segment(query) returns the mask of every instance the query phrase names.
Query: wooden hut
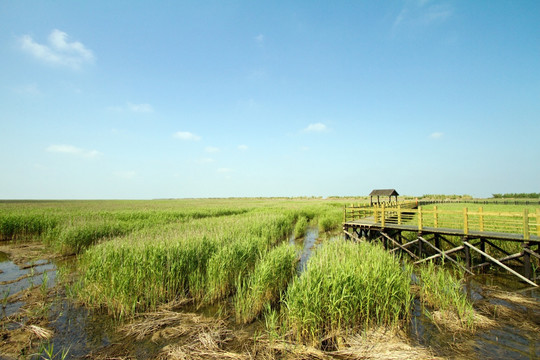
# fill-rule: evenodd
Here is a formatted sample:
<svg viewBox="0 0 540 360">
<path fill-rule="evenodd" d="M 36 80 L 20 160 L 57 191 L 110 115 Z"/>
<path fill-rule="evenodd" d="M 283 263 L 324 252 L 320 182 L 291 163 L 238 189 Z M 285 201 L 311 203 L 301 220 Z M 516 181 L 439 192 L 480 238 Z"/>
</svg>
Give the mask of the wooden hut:
<svg viewBox="0 0 540 360">
<path fill-rule="evenodd" d="M 374 189 L 370 194 L 370 205 L 372 206 L 375 204 L 381 205 L 380 196 L 384 197 L 388 196 L 388 202 L 392 202 L 392 197 L 396 197 L 395 198 L 396 203 L 399 195 L 395 189 Z M 377 198 L 375 202 L 374 200 L 375 195 Z"/>
</svg>

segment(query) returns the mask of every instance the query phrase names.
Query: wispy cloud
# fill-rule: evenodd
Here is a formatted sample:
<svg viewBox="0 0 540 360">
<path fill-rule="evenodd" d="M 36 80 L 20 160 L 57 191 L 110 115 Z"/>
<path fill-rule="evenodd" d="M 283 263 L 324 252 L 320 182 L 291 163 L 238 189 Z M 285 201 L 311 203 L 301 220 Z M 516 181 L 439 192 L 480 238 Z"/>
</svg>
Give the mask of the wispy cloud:
<svg viewBox="0 0 540 360">
<path fill-rule="evenodd" d="M 94 62 L 94 57 L 93 52 L 85 47 L 80 41 L 69 41 L 69 35 L 55 28 L 48 37 L 48 44 L 41 44 L 37 42 L 29 35 L 24 35 L 19 38 L 21 49 L 41 61 L 51 64 L 70 67 L 74 69 L 78 69 L 84 64 Z"/>
<path fill-rule="evenodd" d="M 175 133 L 174 132 L 173 137 L 174 137 L 181 140 L 190 141 L 196 141 L 201 140 L 201 137 L 190 132 L 184 131 L 179 131 Z"/>
<path fill-rule="evenodd" d="M 208 146 L 205 148 L 205 152 L 210 153 L 216 153 L 220 151 L 220 149 L 216 147 Z"/>
<path fill-rule="evenodd" d="M 229 173 L 233 172 L 233 170 L 229 168 L 218 168 L 217 171 L 219 173 L 225 174 L 229 174 Z"/>
<path fill-rule="evenodd" d="M 104 154 L 96 150 L 87 150 L 70 145 L 51 145 L 45 149 L 49 152 L 67 154 L 87 158 L 96 158 Z"/>
<path fill-rule="evenodd" d="M 264 43 L 265 38 L 263 34 L 259 34 L 253 38 L 255 39 L 255 40 L 258 45 L 262 46 Z"/>
<path fill-rule="evenodd" d="M 302 131 L 307 132 L 324 132 L 328 130 L 327 126 L 325 124 L 321 123 L 313 123 L 311 124 L 310 124 Z"/>
<path fill-rule="evenodd" d="M 248 150 L 248 146 L 246 145 L 240 145 L 236 148 L 238 148 L 238 150 L 244 151 Z"/>
<path fill-rule="evenodd" d="M 153 107 L 149 104 L 145 103 L 140 104 L 136 104 L 130 103 L 128 101 L 127 107 L 129 111 L 139 113 L 150 113 L 154 111 Z"/>
<path fill-rule="evenodd" d="M 414 1 L 407 1 L 401 9 L 401 10 L 395 19 L 393 25 L 394 30 L 403 26 L 411 25 L 412 26 L 424 26 L 444 21 L 452 16 L 454 12 L 453 5 L 441 3 L 433 4 L 428 0 L 418 0 Z"/>
<path fill-rule="evenodd" d="M 17 87 L 14 90 L 15 93 L 23 95 L 27 95 L 36 96 L 41 95 L 41 92 L 37 84 L 33 83 L 32 84 L 28 84 Z"/>
<path fill-rule="evenodd" d="M 434 132 L 428 136 L 432 139 L 438 139 L 442 137 L 443 137 L 444 134 L 441 132 Z"/>
<path fill-rule="evenodd" d="M 135 103 L 127 102 L 125 106 L 121 106 L 117 105 L 113 106 L 109 106 L 107 109 L 110 111 L 117 112 L 122 112 L 143 113 L 150 113 L 154 112 L 154 110 L 153 106 L 147 103 L 133 104 Z"/>
</svg>

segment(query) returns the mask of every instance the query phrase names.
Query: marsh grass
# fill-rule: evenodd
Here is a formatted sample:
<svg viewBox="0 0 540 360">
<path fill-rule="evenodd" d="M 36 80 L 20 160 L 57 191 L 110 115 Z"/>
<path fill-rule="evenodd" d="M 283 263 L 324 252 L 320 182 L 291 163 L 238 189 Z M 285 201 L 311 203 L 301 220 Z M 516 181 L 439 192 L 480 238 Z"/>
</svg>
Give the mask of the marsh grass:
<svg viewBox="0 0 540 360">
<path fill-rule="evenodd" d="M 446 269 L 442 266 L 436 266 L 433 262 L 429 262 L 428 264 L 420 268 L 420 298 L 423 304 L 435 310 L 432 315 L 426 308 L 430 317 L 440 325 L 453 328 L 457 327 L 468 330 L 474 330 L 476 326 L 475 317 L 475 311 L 472 303 L 462 289 L 462 283 L 450 270 Z"/>
<path fill-rule="evenodd" d="M 259 238 L 246 239 L 248 240 L 233 242 L 228 246 L 223 246 L 213 254 L 208 263 L 206 300 L 211 303 L 223 299 L 233 293 L 236 288 L 236 282 L 239 277 L 242 278 L 253 269 L 255 262 L 259 256 L 260 252 L 264 250 L 265 246 L 263 241 Z"/>
<path fill-rule="evenodd" d="M 306 233 L 308 225 L 308 220 L 305 216 L 300 216 L 297 221 L 294 228 L 294 237 L 297 239 L 304 237 Z"/>
<path fill-rule="evenodd" d="M 58 225 L 58 219 L 54 216 L 47 214 L 16 214 L 5 214 L 0 216 L 0 240 L 29 239 L 38 237 L 50 230 L 54 228 Z"/>
<path fill-rule="evenodd" d="M 353 331 L 374 326 L 397 326 L 401 320 L 409 316 L 412 299 L 410 288 L 410 280 L 411 268 L 407 265 L 401 265 L 399 259 L 386 252 L 382 247 L 366 243 L 355 244 L 341 240 L 335 240 L 324 244 L 316 250 L 302 275 L 290 285 L 284 298 L 285 312 L 285 324 L 291 331 L 295 339 L 318 347 L 322 346 L 323 340 Z"/>
<path fill-rule="evenodd" d="M 276 303 L 280 299 L 281 295 L 286 289 L 289 282 L 296 273 L 297 254 L 293 246 L 286 244 L 282 244 L 271 250 L 256 264 L 254 269 L 250 276 L 243 278 L 239 276 L 237 279 L 237 292 L 234 300 L 236 319 L 238 323 L 248 323 L 254 320 L 263 310 L 266 307 Z"/>
<path fill-rule="evenodd" d="M 271 249 L 291 231 L 295 217 L 293 213 L 255 211 L 249 214 L 237 214 L 224 217 L 217 221 L 213 218 L 191 219 L 185 222 L 152 228 L 143 228 L 112 240 L 90 247 L 81 259 L 81 276 L 76 289 L 80 299 L 86 303 L 103 307 L 117 317 L 129 316 L 139 311 L 151 311 L 163 303 L 179 298 L 193 298 L 198 304 L 211 303 L 224 299 L 236 292 L 236 279 L 246 277 L 253 272 L 257 261 L 263 261 Z"/>
</svg>

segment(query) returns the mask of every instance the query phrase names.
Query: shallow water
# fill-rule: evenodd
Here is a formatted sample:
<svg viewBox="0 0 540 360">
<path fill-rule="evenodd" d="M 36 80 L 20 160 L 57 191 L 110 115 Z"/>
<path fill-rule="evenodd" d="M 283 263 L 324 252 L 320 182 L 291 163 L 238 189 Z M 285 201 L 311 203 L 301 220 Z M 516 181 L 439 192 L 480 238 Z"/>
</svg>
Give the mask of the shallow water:
<svg viewBox="0 0 540 360">
<path fill-rule="evenodd" d="M 48 328 L 54 331 L 54 336 L 49 342 L 57 349 L 69 349 L 69 358 L 80 358 L 114 343 L 124 343 L 131 354 L 137 354 L 137 358 L 146 358 L 154 356 L 163 344 L 153 343 L 149 340 L 132 342 L 121 337 L 115 330 L 115 322 L 111 317 L 75 305 L 65 299 L 59 299 L 54 302 L 50 310 Z M 536 359 L 540 358 L 540 335 L 515 326 L 505 326 L 481 332 L 466 342 L 470 350 L 466 357 L 481 359 Z M 38 287 L 43 281 L 43 272 L 48 274 L 47 286 L 52 287 L 56 282 L 57 268 L 67 265 L 60 262 L 38 261 L 19 266 L 13 263 L 5 253 L 0 253 L 0 296 L 4 293 L 10 296 L 33 285 Z M 465 290 L 474 301 L 485 301 L 519 311 L 527 314 L 526 306 L 491 297 L 488 292 L 492 289 L 515 292 L 540 302 L 540 290 L 527 288 L 509 276 L 479 275 L 467 280 Z M 439 355 L 452 358 L 456 356 L 451 335 L 441 332 L 425 314 L 419 301 L 415 301 L 409 331 L 409 335 L 413 342 L 433 348 Z M 303 239 L 289 238 L 290 243 L 301 249 L 300 260 L 297 266 L 299 274 L 303 271 L 313 251 L 317 247 L 318 227 L 309 227 Z M 24 303 L 20 300 L 2 307 L 0 319 L 17 312 Z M 531 311 L 530 318 L 538 318 L 540 314 Z M 220 310 L 212 307 L 208 315 Z"/>
<path fill-rule="evenodd" d="M 312 226 L 307 228 L 306 234 L 303 238 L 297 239 L 294 238 L 294 234 L 291 236 L 289 242 L 293 244 L 302 248 L 299 262 L 297 265 L 297 272 L 302 273 L 305 269 L 307 262 L 316 246 L 317 241 L 319 236 L 319 232 L 318 227 Z"/>
<path fill-rule="evenodd" d="M 467 358 L 480 359 L 540 359 L 540 334 L 532 332 L 519 326 L 519 324 L 513 325 L 503 323 L 502 326 L 488 330 L 479 331 L 464 345 L 469 345 L 471 352 L 467 354 Z M 467 279 L 465 290 L 474 301 L 485 300 L 492 304 L 499 305 L 518 312 L 527 314 L 529 319 L 540 325 L 540 314 L 524 305 L 490 296 L 490 291 L 495 290 L 517 293 L 538 301 L 540 297 L 540 289 L 526 287 L 512 277 L 503 275 L 479 275 Z M 439 331 L 430 319 L 423 313 L 422 306 L 419 301 L 415 300 L 412 319 L 410 324 L 409 335 L 416 343 L 434 348 L 442 356 L 453 357 L 452 347 L 453 341 L 452 336 Z"/>
<path fill-rule="evenodd" d="M 20 292 L 36 286 L 41 286 L 46 278 L 47 289 L 52 288 L 56 282 L 56 265 L 46 260 L 40 260 L 19 265 L 16 264 L 10 260 L 8 254 L 0 251 L 0 298 L 1 302 L 0 319 L 11 315 L 15 313 L 24 305 L 24 301 L 14 301 L 8 298 Z"/>
</svg>

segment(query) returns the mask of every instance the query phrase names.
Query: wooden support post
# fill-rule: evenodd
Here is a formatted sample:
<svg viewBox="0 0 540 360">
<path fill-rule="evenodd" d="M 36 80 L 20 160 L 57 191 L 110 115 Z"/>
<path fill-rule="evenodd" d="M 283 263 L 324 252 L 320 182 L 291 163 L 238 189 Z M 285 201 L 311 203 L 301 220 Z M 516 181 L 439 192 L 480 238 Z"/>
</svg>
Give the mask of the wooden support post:
<svg viewBox="0 0 540 360">
<path fill-rule="evenodd" d="M 434 227 L 437 228 L 438 228 L 438 217 L 437 206 L 434 206 Z"/>
<path fill-rule="evenodd" d="M 523 212 L 523 232 L 524 240 L 528 240 L 530 239 L 529 226 L 529 216 L 528 209 L 524 209 Z"/>
<path fill-rule="evenodd" d="M 438 234 L 436 233 L 435 232 L 434 237 L 435 246 L 438 250 L 439 249 L 441 248 L 440 243 L 440 238 Z"/>
<path fill-rule="evenodd" d="M 465 247 L 464 249 L 465 255 L 466 267 L 470 272 L 472 265 L 472 261 L 469 247 Z M 463 244 L 467 243 L 467 239 L 465 236 L 463 239 Z"/>
<path fill-rule="evenodd" d="M 419 258 L 422 258 L 423 256 L 423 243 L 424 242 L 420 241 L 418 243 L 418 254 Z M 418 239 L 422 239 L 421 235 L 423 234 L 420 231 L 418 234 Z"/>
<path fill-rule="evenodd" d="M 421 243 L 424 242 L 429 246 L 439 253 L 439 256 L 443 256 L 443 258 L 447 259 L 452 262 L 465 271 L 472 275 L 474 275 L 474 273 L 468 269 L 463 268 L 463 266 L 453 259 L 447 255 L 448 253 L 449 252 L 444 252 L 439 249 L 435 247 L 421 236 L 418 236 L 419 240 L 421 240 Z M 415 262 L 415 264 L 422 262 L 420 261 L 422 260 Z M 462 249 L 465 246 L 461 246 Z M 430 257 L 433 258 L 433 257 L 434 256 Z"/>
<path fill-rule="evenodd" d="M 463 213 L 464 229 L 463 228 L 465 236 L 466 234 L 467 236 L 469 232 L 468 217 L 468 211 L 466 207 L 463 209 Z"/>
<path fill-rule="evenodd" d="M 485 256 L 490 260 L 513 274 L 522 280 L 533 286 L 538 287 L 538 285 L 515 271 L 502 263 L 496 259 L 478 249 L 466 241 L 464 241 L 464 245 L 465 245 L 469 248 L 484 255 Z"/>
<path fill-rule="evenodd" d="M 386 216 L 385 211 L 385 204 L 383 203 L 381 207 L 381 228 L 384 229 L 385 225 L 385 220 Z"/>
<path fill-rule="evenodd" d="M 484 222 L 483 209 L 481 206 L 478 210 L 479 214 L 479 225 L 480 229 L 478 229 L 482 232 L 484 232 Z M 482 243 L 483 245 L 483 242 Z"/>
<path fill-rule="evenodd" d="M 485 252 L 486 250 L 485 245 L 485 241 L 482 237 L 480 240 L 480 248 L 482 252 Z M 483 255 L 481 255 L 481 261 L 483 264 L 486 260 L 485 256 Z M 482 229 L 481 231 L 483 231 Z"/>
<path fill-rule="evenodd" d="M 402 245 L 393 239 L 383 232 L 380 234 L 387 238 L 391 241 L 394 242 L 392 243 L 398 247 L 393 249 L 389 252 L 393 252 L 399 249 L 403 250 L 407 253 L 414 259 L 418 259 L 418 257 L 416 255 L 406 248 L 406 245 L 408 244 Z M 418 241 L 420 240 L 415 240 L 415 242 Z"/>
<path fill-rule="evenodd" d="M 524 248 L 523 255 L 523 274 L 527 279 L 531 280 L 532 278 L 532 266 L 530 257 L 530 253 L 525 250 L 530 248 L 529 242 L 524 242 L 523 245 L 523 250 Z"/>
<path fill-rule="evenodd" d="M 377 205 L 374 205 L 373 210 L 374 222 L 377 223 L 378 221 L 378 210 Z"/>
<path fill-rule="evenodd" d="M 402 221 L 401 206 L 401 204 L 398 204 L 397 208 L 398 214 L 398 225 L 401 225 Z M 538 216 L 537 217 L 538 219 Z"/>
</svg>

